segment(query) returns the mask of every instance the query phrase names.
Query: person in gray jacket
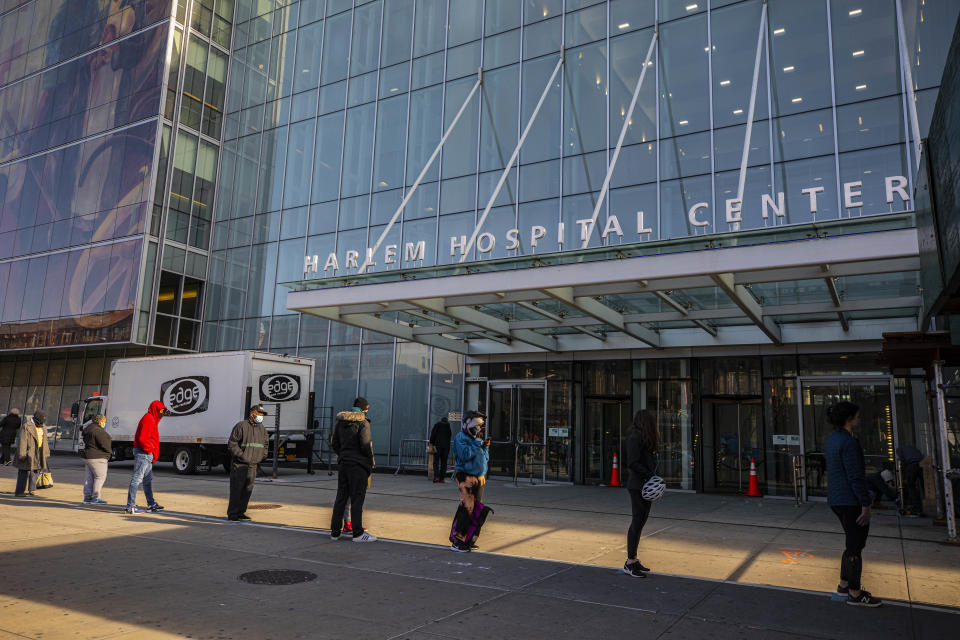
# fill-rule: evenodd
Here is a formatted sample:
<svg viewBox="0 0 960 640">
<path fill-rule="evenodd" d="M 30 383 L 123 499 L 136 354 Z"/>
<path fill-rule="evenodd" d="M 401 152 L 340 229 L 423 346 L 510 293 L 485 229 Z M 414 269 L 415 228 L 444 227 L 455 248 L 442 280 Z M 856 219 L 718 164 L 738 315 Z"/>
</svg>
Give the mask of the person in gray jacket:
<svg viewBox="0 0 960 640">
<path fill-rule="evenodd" d="M 24 422 L 19 431 L 16 464 L 18 471 L 15 492 L 15 496 L 22 497 L 27 494 L 33 496 L 37 486 L 37 479 L 41 470 L 47 468 L 47 462 L 50 455 L 45 426 L 46 414 L 39 410 Z"/>
<path fill-rule="evenodd" d="M 258 404 L 252 407 L 247 419 L 239 422 L 234 426 L 228 441 L 228 449 L 232 457 L 230 480 L 230 494 L 227 512 L 228 521 L 252 520 L 245 514 L 253 489 L 259 463 L 266 457 L 269 443 L 268 435 L 263 423 L 263 418 L 267 413 L 263 406 Z"/>
<path fill-rule="evenodd" d="M 83 430 L 84 448 L 82 454 L 86 470 L 83 488 L 83 504 L 106 504 L 105 500 L 101 499 L 101 491 L 106 479 L 108 462 L 112 454 L 112 439 L 105 429 L 106 417 L 102 414 L 97 414 Z"/>
</svg>

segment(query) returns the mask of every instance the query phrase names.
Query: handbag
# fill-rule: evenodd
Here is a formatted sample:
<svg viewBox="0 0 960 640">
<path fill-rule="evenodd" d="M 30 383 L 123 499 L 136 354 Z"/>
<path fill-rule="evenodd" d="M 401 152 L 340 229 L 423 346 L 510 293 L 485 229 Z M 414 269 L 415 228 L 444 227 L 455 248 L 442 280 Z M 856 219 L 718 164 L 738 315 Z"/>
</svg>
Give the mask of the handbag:
<svg viewBox="0 0 960 640">
<path fill-rule="evenodd" d="M 52 478 L 52 474 L 49 470 L 45 470 L 40 472 L 37 481 L 37 489 L 43 489 L 52 488 L 54 484 Z"/>
</svg>

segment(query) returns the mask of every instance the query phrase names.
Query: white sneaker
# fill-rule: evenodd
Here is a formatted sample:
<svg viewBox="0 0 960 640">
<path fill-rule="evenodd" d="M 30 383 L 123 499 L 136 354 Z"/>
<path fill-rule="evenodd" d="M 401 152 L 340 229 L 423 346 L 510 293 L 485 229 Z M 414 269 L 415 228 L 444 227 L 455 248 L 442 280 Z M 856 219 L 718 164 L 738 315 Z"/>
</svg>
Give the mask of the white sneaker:
<svg viewBox="0 0 960 640">
<path fill-rule="evenodd" d="M 359 536 L 352 537 L 353 542 L 357 543 L 358 542 L 372 542 L 377 541 L 377 538 L 365 531 L 364 533 Z"/>
</svg>

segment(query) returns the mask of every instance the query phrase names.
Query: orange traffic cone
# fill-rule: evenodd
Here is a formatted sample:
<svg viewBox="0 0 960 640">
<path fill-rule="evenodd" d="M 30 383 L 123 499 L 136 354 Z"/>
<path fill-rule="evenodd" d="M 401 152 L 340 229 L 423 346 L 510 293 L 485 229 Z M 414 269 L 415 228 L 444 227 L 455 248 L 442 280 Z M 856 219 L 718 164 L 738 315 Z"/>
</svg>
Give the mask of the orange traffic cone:
<svg viewBox="0 0 960 640">
<path fill-rule="evenodd" d="M 608 486 L 613 487 L 621 487 L 619 473 L 618 460 L 616 452 L 614 452 L 613 457 L 612 464 L 611 477 Z"/>
<path fill-rule="evenodd" d="M 748 492 L 744 495 L 754 497 L 762 497 L 762 494 L 759 489 L 758 483 L 758 479 L 755 465 L 754 458 L 751 458 L 750 473 L 748 488 Z"/>
</svg>

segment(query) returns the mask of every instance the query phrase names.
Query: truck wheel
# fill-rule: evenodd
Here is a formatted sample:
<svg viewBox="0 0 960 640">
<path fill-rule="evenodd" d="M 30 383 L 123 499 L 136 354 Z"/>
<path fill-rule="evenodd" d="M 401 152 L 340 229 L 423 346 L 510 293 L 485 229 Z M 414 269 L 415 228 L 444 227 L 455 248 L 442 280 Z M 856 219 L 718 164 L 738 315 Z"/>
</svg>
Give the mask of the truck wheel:
<svg viewBox="0 0 960 640">
<path fill-rule="evenodd" d="M 198 461 L 198 455 L 196 450 L 191 447 L 181 447 L 175 450 L 173 457 L 174 467 L 178 474 L 192 474 L 196 472 Z"/>
</svg>

